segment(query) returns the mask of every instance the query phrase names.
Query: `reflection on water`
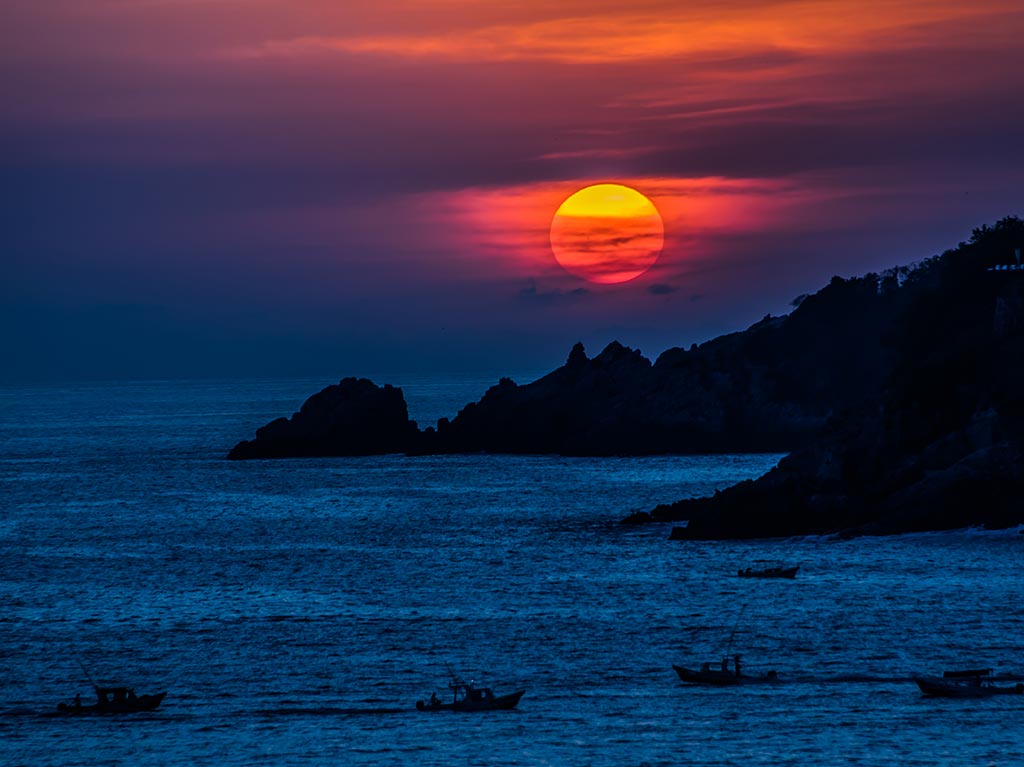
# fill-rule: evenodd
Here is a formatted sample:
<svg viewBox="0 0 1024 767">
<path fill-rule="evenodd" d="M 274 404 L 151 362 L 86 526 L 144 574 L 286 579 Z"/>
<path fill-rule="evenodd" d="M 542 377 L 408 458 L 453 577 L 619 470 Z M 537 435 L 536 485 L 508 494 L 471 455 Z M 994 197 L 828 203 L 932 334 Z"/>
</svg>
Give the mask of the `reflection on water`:
<svg viewBox="0 0 1024 767">
<path fill-rule="evenodd" d="M 923 701 L 908 675 L 973 665 L 1023 673 L 1024 620 L 1020 583 L 1024 535 L 959 533 L 850 541 L 668 542 L 666 527 L 622 528 L 615 522 L 633 510 L 720 487 L 767 470 L 778 456 L 612 459 L 517 456 L 386 457 L 239 463 L 222 460 L 228 448 L 270 418 L 293 410 L 319 382 L 179 383 L 0 389 L 0 490 L 4 499 L 0 530 L 0 763 L 58 765 L 107 763 L 224 765 L 403 764 L 558 765 L 721 764 L 1010 764 L 1024 759 L 1016 734 L 1024 698 Z M 95 678 L 133 683 L 139 693 L 169 690 L 161 710 L 125 719 L 39 717 L 90 686 L 78 660 Z M 528 689 L 516 712 L 482 715 L 418 714 L 414 701 L 445 690 L 448 664 L 497 692 Z M 748 672 L 779 671 L 780 684 L 728 689 L 686 687 L 670 666 L 719 659 L 733 630 Z M 417 407 L 441 415 L 480 394 L 480 382 L 420 381 Z M 762 561 L 801 564 L 796 581 L 739 579 L 736 570 Z"/>
</svg>

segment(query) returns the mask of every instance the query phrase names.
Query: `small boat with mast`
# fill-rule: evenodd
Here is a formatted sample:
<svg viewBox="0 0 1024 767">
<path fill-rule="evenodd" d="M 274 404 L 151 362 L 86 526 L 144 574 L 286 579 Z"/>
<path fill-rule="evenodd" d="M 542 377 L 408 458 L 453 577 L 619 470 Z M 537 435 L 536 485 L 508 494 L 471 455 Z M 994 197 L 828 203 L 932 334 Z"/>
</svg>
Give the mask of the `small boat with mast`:
<svg viewBox="0 0 1024 767">
<path fill-rule="evenodd" d="M 428 701 L 419 700 L 416 704 L 417 711 L 446 711 L 469 712 L 508 710 L 514 709 L 526 691 L 520 690 L 504 695 L 495 695 L 490 687 L 477 687 L 472 679 L 467 682 L 460 677 L 449 667 L 450 680 L 447 687 L 452 691 L 452 701 L 448 703 L 441 701 L 434 692 Z"/>
<path fill-rule="evenodd" d="M 766 682 L 774 682 L 778 680 L 778 674 L 772 670 L 763 675 L 755 676 L 744 674 L 742 668 L 742 656 L 731 652 L 735 635 L 741 618 L 747 605 L 743 605 L 730 635 L 725 653 L 720 663 L 705 662 L 698 670 L 673 664 L 673 668 L 682 681 L 690 684 L 721 687 Z M 729 667 L 732 660 L 732 668 Z"/>
<path fill-rule="evenodd" d="M 96 702 L 92 704 L 82 704 L 81 694 L 76 694 L 71 703 L 58 703 L 57 710 L 60 714 L 74 715 L 105 714 L 127 714 L 151 711 L 158 708 L 167 693 L 137 695 L 132 687 L 124 685 L 100 685 L 93 678 L 79 658 L 78 664 L 93 688 L 96 695 Z"/>
<path fill-rule="evenodd" d="M 72 703 L 58 703 L 57 708 L 59 713 L 70 715 L 109 714 L 129 714 L 157 710 L 167 693 L 162 692 L 152 695 L 147 694 L 137 695 L 133 688 L 125 686 L 115 686 L 103 687 L 94 685 L 97 700 L 95 704 L 82 704 L 80 695 L 76 695 Z"/>
</svg>

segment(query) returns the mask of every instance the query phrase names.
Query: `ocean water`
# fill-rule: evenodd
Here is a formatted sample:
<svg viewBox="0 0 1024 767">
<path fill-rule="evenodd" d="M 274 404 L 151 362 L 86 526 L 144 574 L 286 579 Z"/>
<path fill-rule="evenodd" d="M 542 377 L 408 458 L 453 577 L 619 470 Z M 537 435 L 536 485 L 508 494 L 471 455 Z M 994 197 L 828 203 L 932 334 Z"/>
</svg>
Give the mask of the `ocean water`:
<svg viewBox="0 0 1024 767">
<path fill-rule="evenodd" d="M 623 527 L 617 522 L 629 512 L 719 488 L 768 470 L 779 455 L 581 459 L 544 456 L 383 457 L 236 463 L 223 460 L 228 449 L 270 418 L 289 413 L 327 381 L 167 382 L 0 388 L 0 765 L 580 765 L 1024 765 L 1024 695 L 962 701 L 922 699 L 909 675 L 975 665 L 1024 674 L 1024 537 L 1015 531 L 951 533 L 846 541 L 669 542 L 667 526 Z M 53 717 L 56 704 L 90 694 L 89 677 L 169 693 L 159 711 L 129 717 Z M 445 691 L 448 665 L 500 693 L 527 689 L 517 711 L 481 714 L 421 713 L 414 702 Z M 728 689 L 686 687 L 671 668 L 721 658 L 731 636 L 750 673 L 776 669 L 780 683 Z M 496 377 L 403 380 L 413 416 L 428 423 L 477 397 Z M 736 569 L 761 562 L 801 564 L 796 581 L 753 581 L 735 578 Z"/>
</svg>

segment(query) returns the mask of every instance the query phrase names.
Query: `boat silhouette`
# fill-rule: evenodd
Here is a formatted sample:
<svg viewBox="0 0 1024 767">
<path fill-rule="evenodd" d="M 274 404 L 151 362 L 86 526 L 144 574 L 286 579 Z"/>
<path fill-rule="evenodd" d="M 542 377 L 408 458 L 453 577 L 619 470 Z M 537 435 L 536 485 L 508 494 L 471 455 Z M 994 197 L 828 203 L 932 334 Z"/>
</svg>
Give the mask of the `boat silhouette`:
<svg viewBox="0 0 1024 767">
<path fill-rule="evenodd" d="M 778 681 L 778 676 L 774 670 L 760 676 L 752 676 L 742 673 L 741 656 L 737 654 L 732 656 L 733 668 L 729 668 L 730 657 L 723 658 L 720 664 L 704 663 L 699 670 L 692 669 L 673 664 L 673 668 L 681 680 L 690 684 L 713 686 L 734 686 L 744 684 Z"/>
<path fill-rule="evenodd" d="M 788 567 L 776 566 L 756 569 L 748 567 L 738 571 L 738 576 L 744 578 L 771 578 L 794 579 L 800 568 L 798 565 L 793 567 Z"/>
<path fill-rule="evenodd" d="M 942 677 L 928 676 L 914 676 L 913 679 L 925 697 L 972 698 L 980 698 L 1004 695 L 1024 694 L 1024 682 L 1008 687 L 999 687 L 987 679 L 991 674 L 991 669 L 973 669 L 961 671 L 945 671 Z"/>
<path fill-rule="evenodd" d="M 136 695 L 133 688 L 125 686 L 102 687 L 94 685 L 94 689 L 97 697 L 96 703 L 89 705 L 82 704 L 80 695 L 76 695 L 72 703 L 59 703 L 57 707 L 58 712 L 70 715 L 108 714 L 128 714 L 155 710 L 159 707 L 167 692 L 162 692 L 152 695 L 148 694 Z"/>
<path fill-rule="evenodd" d="M 449 670 L 452 678 L 447 687 L 452 691 L 452 700 L 449 704 L 441 701 L 434 692 L 428 701 L 419 700 L 416 704 L 417 711 L 452 711 L 469 712 L 507 710 L 515 708 L 521 698 L 525 694 L 525 690 L 520 690 L 504 695 L 496 696 L 490 687 L 477 687 L 472 680 L 465 681 Z"/>
</svg>

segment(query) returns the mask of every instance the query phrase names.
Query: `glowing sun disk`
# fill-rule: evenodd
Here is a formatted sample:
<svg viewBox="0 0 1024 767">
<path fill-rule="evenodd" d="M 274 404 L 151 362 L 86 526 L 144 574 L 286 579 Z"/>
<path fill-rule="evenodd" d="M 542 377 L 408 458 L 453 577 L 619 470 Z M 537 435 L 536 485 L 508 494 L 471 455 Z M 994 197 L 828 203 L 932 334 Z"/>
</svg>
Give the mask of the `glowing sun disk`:
<svg viewBox="0 0 1024 767">
<path fill-rule="evenodd" d="M 595 283 L 610 284 L 625 282 L 643 274 L 655 263 L 663 247 L 664 229 L 660 214 L 652 202 L 638 191 L 620 184 L 596 184 L 579 190 L 564 201 L 553 216 L 550 233 L 551 248 L 557 261 L 569 273 Z"/>
</svg>

